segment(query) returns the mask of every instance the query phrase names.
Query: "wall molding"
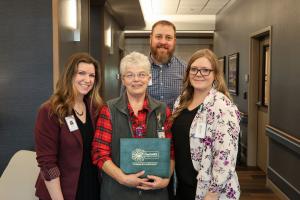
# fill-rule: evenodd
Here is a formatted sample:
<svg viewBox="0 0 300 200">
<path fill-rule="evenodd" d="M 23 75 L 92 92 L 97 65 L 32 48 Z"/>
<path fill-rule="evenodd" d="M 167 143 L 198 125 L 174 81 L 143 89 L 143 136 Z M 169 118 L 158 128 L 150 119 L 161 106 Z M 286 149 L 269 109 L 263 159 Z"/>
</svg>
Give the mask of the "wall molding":
<svg viewBox="0 0 300 200">
<path fill-rule="evenodd" d="M 272 167 L 268 166 L 268 178 L 272 183 L 276 185 L 276 187 L 280 188 L 279 190 L 281 191 L 291 199 L 300 199 L 300 191 L 292 185 L 274 169 Z"/>
<path fill-rule="evenodd" d="M 300 140 L 297 138 L 283 131 L 269 125 L 267 125 L 266 129 L 266 133 L 269 137 L 270 139 L 274 140 L 279 143 L 290 149 L 295 152 L 299 155 L 300 155 Z"/>
<path fill-rule="evenodd" d="M 276 195 L 279 199 L 284 200 L 289 200 L 289 199 L 284 192 L 281 191 L 280 188 L 277 187 L 276 184 L 275 184 L 268 178 L 267 177 L 266 183 L 267 187 L 271 189 Z"/>
</svg>

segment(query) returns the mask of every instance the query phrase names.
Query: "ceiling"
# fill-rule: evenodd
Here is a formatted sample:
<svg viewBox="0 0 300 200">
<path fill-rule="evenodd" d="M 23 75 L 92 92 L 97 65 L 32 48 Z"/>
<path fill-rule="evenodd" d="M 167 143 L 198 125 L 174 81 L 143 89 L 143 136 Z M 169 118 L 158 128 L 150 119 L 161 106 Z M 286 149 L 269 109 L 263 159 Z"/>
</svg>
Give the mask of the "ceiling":
<svg viewBox="0 0 300 200">
<path fill-rule="evenodd" d="M 222 12 L 233 4 L 236 0 L 106 0 L 106 7 L 110 9 L 113 13 L 113 14 L 125 30 L 138 31 L 136 30 L 145 31 L 151 30 L 152 24 L 156 21 L 163 19 L 172 21 L 176 26 L 177 30 L 182 31 L 215 31 L 215 23 L 216 15 Z"/>
<path fill-rule="evenodd" d="M 150 2 L 152 13 L 166 15 L 164 14 L 173 15 L 214 15 L 221 11 L 231 0 L 140 0 L 141 3 Z"/>
</svg>

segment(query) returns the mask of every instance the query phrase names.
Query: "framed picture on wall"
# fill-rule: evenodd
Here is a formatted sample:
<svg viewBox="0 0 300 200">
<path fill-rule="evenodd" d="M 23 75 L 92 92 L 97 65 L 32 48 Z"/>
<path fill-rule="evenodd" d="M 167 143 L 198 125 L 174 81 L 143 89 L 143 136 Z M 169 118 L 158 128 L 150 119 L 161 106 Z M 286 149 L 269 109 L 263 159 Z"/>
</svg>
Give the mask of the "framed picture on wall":
<svg viewBox="0 0 300 200">
<path fill-rule="evenodd" d="M 239 81 L 238 83 L 239 77 L 238 78 L 239 72 L 239 53 L 235 53 L 228 56 L 228 78 L 227 76 L 228 86 L 229 92 L 233 95 L 238 95 L 238 87 Z"/>
<path fill-rule="evenodd" d="M 224 79 L 225 78 L 226 68 L 226 56 L 223 56 L 218 58 L 219 64 L 221 70 L 224 75 Z"/>
</svg>

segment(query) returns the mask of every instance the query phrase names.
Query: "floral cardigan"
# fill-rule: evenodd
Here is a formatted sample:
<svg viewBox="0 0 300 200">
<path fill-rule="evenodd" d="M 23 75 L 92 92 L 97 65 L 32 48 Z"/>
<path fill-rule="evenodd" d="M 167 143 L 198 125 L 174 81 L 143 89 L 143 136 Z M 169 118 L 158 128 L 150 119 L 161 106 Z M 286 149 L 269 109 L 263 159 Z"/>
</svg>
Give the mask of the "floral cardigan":
<svg viewBox="0 0 300 200">
<path fill-rule="evenodd" d="M 203 199 L 208 191 L 213 192 L 217 192 L 219 195 L 219 199 L 239 199 L 240 193 L 240 188 L 237 175 L 235 170 L 238 147 L 238 141 L 240 128 L 239 125 L 240 118 L 238 109 L 225 95 L 212 88 L 203 103 L 203 109 L 199 108 L 190 128 L 190 149 L 193 166 L 198 173 L 197 178 L 197 187 L 195 200 L 199 200 Z M 195 133 L 198 131 L 197 126 L 200 122 L 201 115 L 206 117 L 206 125 L 205 134 Z M 174 105 L 174 110 L 179 104 L 180 98 L 179 96 Z"/>
</svg>

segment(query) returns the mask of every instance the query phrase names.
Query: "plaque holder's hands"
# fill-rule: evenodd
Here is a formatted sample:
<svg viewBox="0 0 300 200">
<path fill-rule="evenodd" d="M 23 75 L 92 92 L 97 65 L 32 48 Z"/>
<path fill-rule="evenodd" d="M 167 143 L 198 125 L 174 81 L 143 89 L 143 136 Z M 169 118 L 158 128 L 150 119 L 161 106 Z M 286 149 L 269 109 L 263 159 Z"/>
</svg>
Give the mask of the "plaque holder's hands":
<svg viewBox="0 0 300 200">
<path fill-rule="evenodd" d="M 145 181 L 141 184 L 136 187 L 139 189 L 146 190 L 150 190 L 161 189 L 167 187 L 167 186 L 169 183 L 170 179 L 168 178 L 162 178 L 157 176 L 149 175 L 146 177 L 151 181 Z"/>
<path fill-rule="evenodd" d="M 119 178 L 118 182 L 123 185 L 130 187 L 137 187 L 148 181 L 148 179 L 146 178 L 140 178 L 140 176 L 142 176 L 145 172 L 143 171 L 141 171 L 135 174 L 126 174 L 122 173 L 124 174 Z"/>
<path fill-rule="evenodd" d="M 139 178 L 146 172 L 142 171 L 141 171 L 135 174 L 126 174 L 117 166 L 111 161 L 113 160 L 108 160 L 104 162 L 102 169 L 103 171 L 114 179 L 119 183 L 128 187 L 138 187 L 136 186 L 141 185 L 144 183 L 148 181 L 148 179 L 146 178 Z"/>
<path fill-rule="evenodd" d="M 147 190 L 161 189 L 167 187 L 168 183 L 169 185 L 170 178 L 162 178 L 157 176 L 149 175 L 146 177 L 150 180 L 146 181 L 145 181 L 141 184 L 137 186 L 138 189 Z M 171 160 L 170 163 L 170 174 L 173 174 L 174 169 L 175 165 L 175 161 L 173 160 Z"/>
</svg>

